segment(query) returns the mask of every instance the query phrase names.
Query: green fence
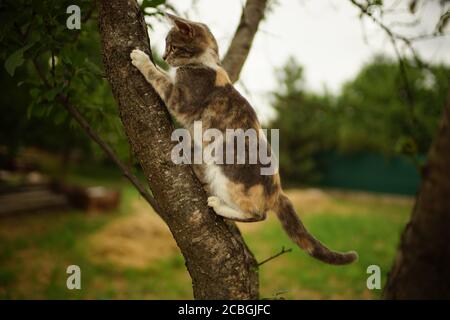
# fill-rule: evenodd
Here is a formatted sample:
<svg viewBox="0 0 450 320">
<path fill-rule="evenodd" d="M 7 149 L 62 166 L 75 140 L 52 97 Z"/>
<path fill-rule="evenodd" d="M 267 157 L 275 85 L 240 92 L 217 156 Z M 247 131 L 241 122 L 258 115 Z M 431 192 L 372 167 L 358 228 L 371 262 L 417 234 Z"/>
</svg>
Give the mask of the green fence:
<svg viewBox="0 0 450 320">
<path fill-rule="evenodd" d="M 352 154 L 351 155 L 345 154 L 330 153 L 320 157 L 320 161 L 323 165 L 324 170 L 319 185 L 325 187 L 369 191 L 376 192 L 409 195 L 413 195 L 417 192 L 420 181 L 420 176 L 416 167 L 409 158 L 400 156 L 386 157 L 382 155 L 366 153 Z"/>
</svg>

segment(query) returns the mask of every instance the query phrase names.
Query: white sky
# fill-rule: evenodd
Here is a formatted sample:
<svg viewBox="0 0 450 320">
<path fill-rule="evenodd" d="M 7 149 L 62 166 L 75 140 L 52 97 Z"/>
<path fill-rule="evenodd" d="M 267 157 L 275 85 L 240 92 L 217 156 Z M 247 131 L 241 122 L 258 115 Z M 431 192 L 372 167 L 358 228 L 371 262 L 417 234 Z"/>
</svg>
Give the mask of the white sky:
<svg viewBox="0 0 450 320">
<path fill-rule="evenodd" d="M 316 91 L 321 91 L 326 87 L 332 92 L 338 92 L 342 84 L 355 76 L 363 64 L 369 60 L 376 53 L 384 53 L 393 57 L 394 52 L 390 43 L 384 33 L 374 23 L 367 19 L 362 23 L 358 16 L 360 11 L 347 0 L 278 0 L 261 24 L 237 86 L 238 90 L 249 100 L 263 122 L 274 115 L 270 102 L 270 93 L 276 90 L 278 86 L 274 70 L 283 66 L 289 56 L 293 56 L 304 67 L 307 88 Z M 218 41 L 221 55 L 225 53 L 239 21 L 245 0 L 197 0 L 192 7 L 193 0 L 177 0 L 171 2 L 182 16 L 195 21 L 200 21 L 208 25 Z M 446 36 L 432 40 L 426 40 L 416 43 L 415 48 L 426 61 L 450 63 L 450 37 Z M 420 12 L 421 22 L 418 26 L 408 29 L 397 27 L 398 32 L 407 35 L 429 34 L 433 29 L 438 19 L 441 10 L 436 1 L 423 0 Z M 152 45 L 160 55 L 164 49 L 164 39 L 170 27 L 168 23 L 150 20 L 154 30 L 149 30 Z M 392 16 L 393 21 L 413 21 L 415 16 L 401 13 L 410 1 L 386 0 L 387 7 L 398 2 L 397 11 Z"/>
</svg>

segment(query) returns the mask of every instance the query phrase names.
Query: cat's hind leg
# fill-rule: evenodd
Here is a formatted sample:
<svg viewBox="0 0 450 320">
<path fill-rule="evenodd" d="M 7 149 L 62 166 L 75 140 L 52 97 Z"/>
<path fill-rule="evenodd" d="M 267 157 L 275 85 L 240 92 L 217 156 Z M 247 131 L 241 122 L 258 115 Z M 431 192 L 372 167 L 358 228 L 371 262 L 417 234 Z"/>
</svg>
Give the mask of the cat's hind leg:
<svg viewBox="0 0 450 320">
<path fill-rule="evenodd" d="M 237 210 L 229 206 L 225 203 L 219 198 L 215 196 L 209 196 L 208 199 L 208 206 L 213 208 L 216 213 L 221 216 L 228 219 L 243 222 L 254 222 L 263 220 L 266 218 L 266 214 L 264 212 L 262 215 L 249 213 L 244 212 L 240 210 Z"/>
</svg>

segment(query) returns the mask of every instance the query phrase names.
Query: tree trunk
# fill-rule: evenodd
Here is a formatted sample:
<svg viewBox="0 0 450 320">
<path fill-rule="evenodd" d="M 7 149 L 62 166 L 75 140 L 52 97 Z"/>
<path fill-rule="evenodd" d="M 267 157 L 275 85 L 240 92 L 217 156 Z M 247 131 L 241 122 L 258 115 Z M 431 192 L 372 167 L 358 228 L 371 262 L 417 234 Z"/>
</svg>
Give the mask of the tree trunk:
<svg viewBox="0 0 450 320">
<path fill-rule="evenodd" d="M 444 109 L 442 122 L 436 139 L 431 148 L 423 174 L 423 178 L 410 221 L 403 233 L 399 250 L 384 291 L 384 298 L 389 299 L 450 299 L 450 293 L 450 151 L 450 92 L 449 90 L 448 102 Z"/>
<path fill-rule="evenodd" d="M 201 185 L 193 173 L 190 166 L 176 165 L 171 161 L 171 151 L 174 145 L 170 139 L 173 127 L 165 106 L 151 87 L 137 69 L 132 66 L 129 55 L 132 49 L 138 48 L 150 54 L 150 48 L 146 25 L 139 7 L 135 0 L 99 0 L 99 21 L 104 67 L 118 105 L 121 119 L 133 152 L 139 161 L 153 194 L 157 201 L 159 214 L 169 227 L 185 259 L 187 268 L 192 279 L 194 295 L 195 299 L 258 299 L 258 278 L 256 261 L 247 247 L 234 224 L 227 224 L 206 206 L 206 196 Z"/>
</svg>

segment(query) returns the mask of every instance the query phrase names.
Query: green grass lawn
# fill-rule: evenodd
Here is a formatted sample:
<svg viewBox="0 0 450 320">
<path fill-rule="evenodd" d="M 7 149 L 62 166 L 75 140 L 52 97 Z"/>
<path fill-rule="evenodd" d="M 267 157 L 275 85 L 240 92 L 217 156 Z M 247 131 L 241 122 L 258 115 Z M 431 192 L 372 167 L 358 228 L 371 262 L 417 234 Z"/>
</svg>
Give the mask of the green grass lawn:
<svg viewBox="0 0 450 320">
<path fill-rule="evenodd" d="M 346 266 L 330 266 L 309 258 L 306 254 L 292 245 L 287 237 L 282 231 L 276 221 L 271 222 L 268 226 L 246 237 L 249 244 L 257 257 L 265 257 L 271 252 L 276 253 L 282 246 L 293 247 L 293 251 L 261 266 L 260 270 L 261 288 L 261 297 L 273 298 L 278 294 L 287 299 L 377 299 L 381 294 L 380 290 L 370 290 L 366 289 L 367 267 L 373 264 L 380 266 L 384 283 L 394 257 L 400 233 L 408 218 L 410 206 L 406 205 L 381 204 L 376 201 L 362 202 L 349 200 L 341 201 L 340 205 L 348 209 L 347 214 L 337 213 L 329 210 L 304 216 L 304 223 L 315 236 L 330 247 L 338 251 L 355 250 L 359 253 L 359 259 L 356 263 Z"/>
<path fill-rule="evenodd" d="M 137 199 L 137 193 L 124 182 L 119 182 L 124 197 L 120 210 L 106 214 L 89 215 L 78 211 L 30 214 L 0 219 L 0 299 L 173 299 L 192 298 L 191 283 L 180 254 L 174 249 L 159 259 L 154 259 L 142 266 L 119 265 L 106 258 L 101 250 L 93 250 L 92 237 L 114 224 L 119 227 L 136 214 L 131 203 Z M 260 266 L 260 298 L 313 299 L 377 299 L 381 292 L 366 290 L 367 266 L 374 264 L 381 266 L 383 284 L 394 256 L 400 233 L 408 219 L 412 204 L 410 200 L 395 201 L 376 196 L 361 197 L 357 195 L 323 192 L 321 198 L 303 202 L 301 196 L 295 203 L 305 224 L 318 239 L 337 250 L 358 250 L 360 260 L 353 265 L 339 267 L 326 265 L 314 260 L 292 244 L 282 230 L 278 222 L 273 217 L 262 223 L 243 226 L 243 233 L 251 249 L 260 261 L 278 252 L 284 246 L 294 250 Z M 72 264 L 80 265 L 82 289 L 70 291 L 66 287 L 66 267 Z M 79 178 L 79 182 L 90 183 L 89 179 Z M 148 209 L 140 200 L 144 213 Z M 173 242 L 166 233 L 167 243 Z M 147 250 L 153 250 L 150 243 Z M 141 241 L 137 238 L 129 241 Z M 125 248 L 123 254 L 129 254 Z"/>
</svg>

